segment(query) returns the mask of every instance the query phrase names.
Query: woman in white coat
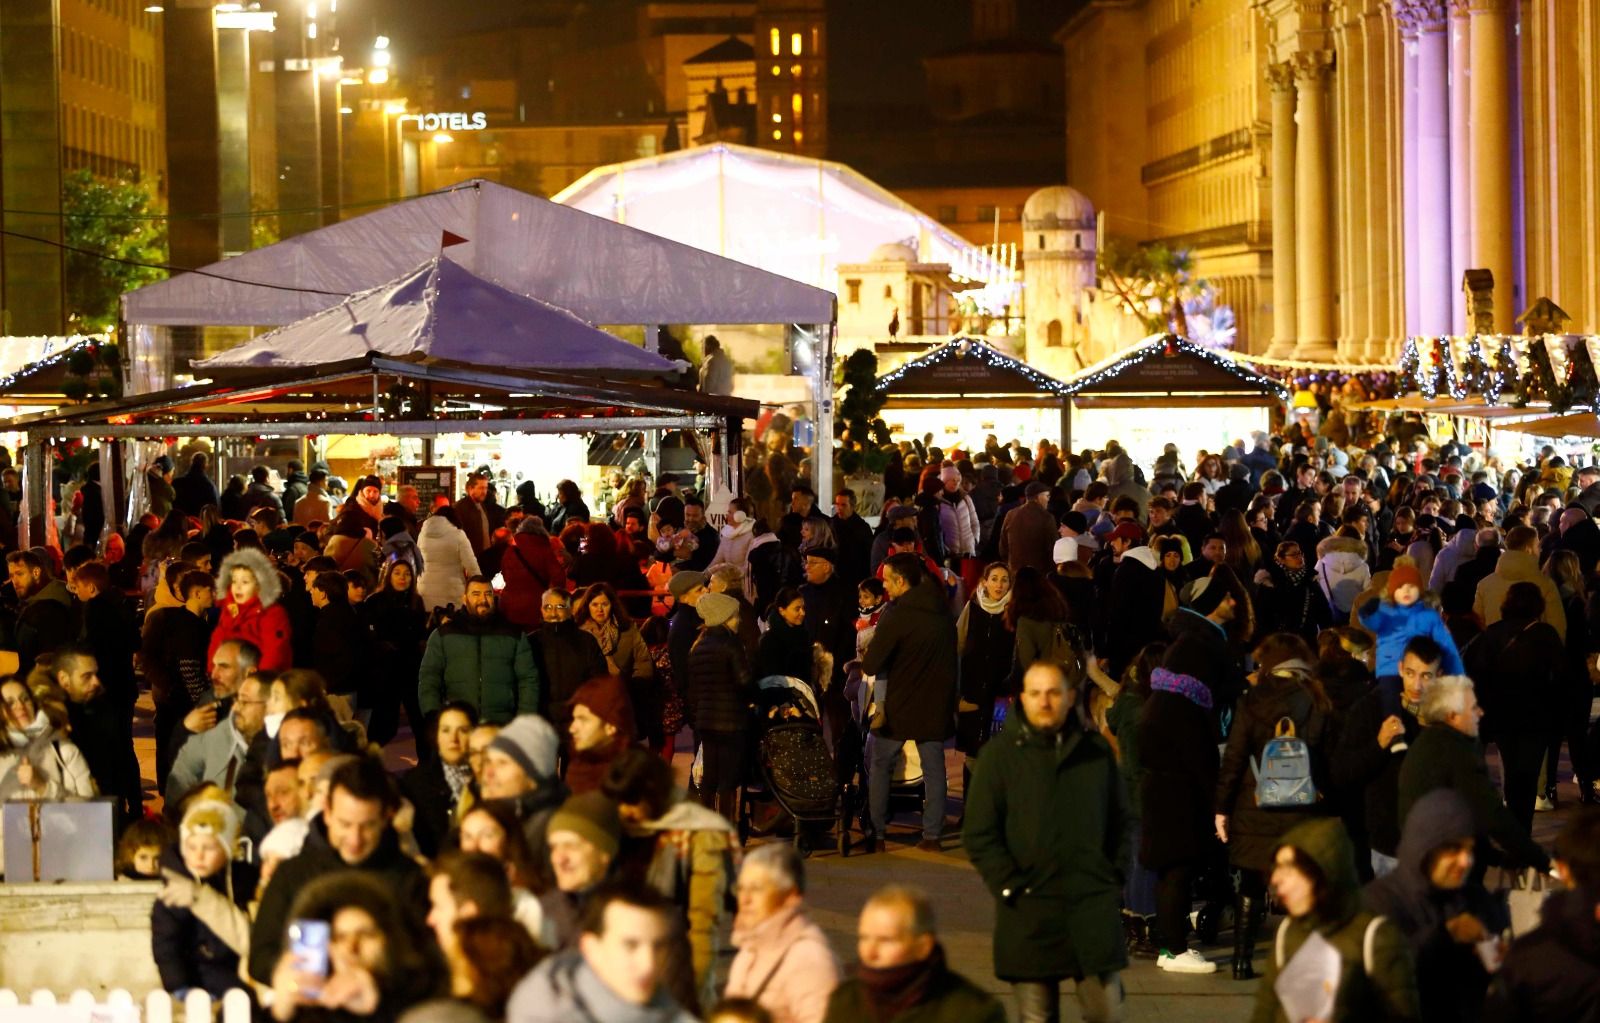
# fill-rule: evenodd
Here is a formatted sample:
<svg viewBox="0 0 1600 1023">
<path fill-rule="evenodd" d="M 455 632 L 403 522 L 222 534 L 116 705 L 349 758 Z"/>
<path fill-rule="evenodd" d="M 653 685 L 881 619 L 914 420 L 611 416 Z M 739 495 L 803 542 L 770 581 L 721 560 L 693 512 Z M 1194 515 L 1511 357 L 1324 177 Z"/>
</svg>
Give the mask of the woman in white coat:
<svg viewBox="0 0 1600 1023">
<path fill-rule="evenodd" d="M 725 525 L 719 530 L 720 541 L 716 552 L 706 570 L 708 574 L 720 565 L 729 564 L 737 567 L 743 575 L 743 590 L 747 601 L 755 601 L 755 591 L 748 565 L 748 555 L 754 539 L 754 516 L 747 498 L 734 498 L 729 503 Z"/>
<path fill-rule="evenodd" d="M 432 513 L 421 526 L 418 534 L 417 545 L 425 566 L 417 584 L 417 590 L 426 610 L 430 612 L 441 606 L 461 604 L 464 596 L 466 580 L 481 573 L 469 539 L 457 522 L 452 508 L 444 507 Z"/>
<path fill-rule="evenodd" d="M 44 689 L 38 696 L 21 681 L 7 679 L 0 687 L 0 703 L 5 731 L 5 741 L 0 746 L 0 803 L 23 800 L 53 800 L 94 797 L 97 792 L 86 761 L 81 752 L 66 736 L 66 714 L 64 698 L 57 692 L 58 699 L 49 700 Z"/>
</svg>

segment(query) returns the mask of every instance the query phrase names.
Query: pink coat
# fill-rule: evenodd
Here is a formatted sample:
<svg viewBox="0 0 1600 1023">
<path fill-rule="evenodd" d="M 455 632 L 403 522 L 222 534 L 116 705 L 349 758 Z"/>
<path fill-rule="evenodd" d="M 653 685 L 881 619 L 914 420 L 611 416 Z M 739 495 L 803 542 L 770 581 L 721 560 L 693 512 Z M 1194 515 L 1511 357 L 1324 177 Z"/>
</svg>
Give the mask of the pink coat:
<svg viewBox="0 0 1600 1023">
<path fill-rule="evenodd" d="M 839 966 L 824 931 L 806 917 L 798 905 L 779 910 L 773 917 L 744 932 L 736 922 L 733 940 L 740 948 L 732 963 L 724 997 L 753 998 L 770 1013 L 776 1023 L 820 1023 L 825 1018 L 829 997 L 840 980 Z"/>
</svg>

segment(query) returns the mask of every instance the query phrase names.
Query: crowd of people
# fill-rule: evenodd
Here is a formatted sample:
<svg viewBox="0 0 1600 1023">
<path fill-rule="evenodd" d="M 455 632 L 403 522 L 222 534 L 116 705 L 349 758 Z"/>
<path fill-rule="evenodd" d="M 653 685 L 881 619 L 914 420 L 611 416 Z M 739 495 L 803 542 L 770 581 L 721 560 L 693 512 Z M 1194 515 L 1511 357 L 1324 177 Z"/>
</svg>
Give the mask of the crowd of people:
<svg viewBox="0 0 1600 1023">
<path fill-rule="evenodd" d="M 1121 1020 L 1131 957 L 1183 975 L 1217 971 L 1204 949 L 1231 935 L 1230 976 L 1256 979 L 1256 1020 L 1584 1019 L 1600 1014 L 1600 820 L 1586 809 L 1549 851 L 1532 838 L 1535 813 L 1555 807 L 1564 749 L 1580 803 L 1600 802 L 1600 736 L 1591 725 L 1600 586 L 1600 466 L 1569 467 L 1551 451 L 1524 467 L 1403 429 L 1359 452 L 1292 429 L 1197 455 L 1190 473 L 1175 445 L 1146 467 L 1116 444 L 1078 454 L 1014 443 L 942 451 L 926 439 L 889 451 L 881 514 L 870 524 L 849 488 L 820 501 L 782 441 L 756 449 L 743 493 L 710 518 L 698 486 L 620 478 L 590 498 L 564 479 L 546 505 L 529 482 L 510 493 L 480 472 L 457 501 L 294 462 L 215 485 L 205 449 L 157 458 L 145 475 L 150 512 L 125 532 L 105 530 L 95 470 L 68 484 L 67 547 L 10 550 L 0 600 L 0 694 L 8 727 L 0 784 L 5 799 L 114 798 L 120 875 L 163 882 L 151 916 L 154 959 L 168 991 L 247 989 L 276 1020 L 882 1021 L 1006 1019 L 1003 1006 L 946 963 L 928 895 L 898 884 L 875 893 L 860 912 L 856 964 L 846 969 L 807 912 L 804 850 L 824 840 L 815 821 L 754 820 L 745 787 L 762 780 L 755 737 L 810 710 L 841 789 L 855 853 L 884 851 L 894 813 L 914 808 L 918 848 L 943 853 L 957 838 L 995 900 L 994 967 L 1027 1022 L 1060 1019 L 1060 983 L 1071 978 L 1085 1020 Z M 1512 942 L 1507 899 L 1485 881 L 1525 872 L 1560 876 L 1537 927 Z M 132 742 L 141 691 L 153 702 L 155 790 L 147 793 Z M 1321 968 L 1328 1003 L 1310 1012 L 1303 978 Z M 794 836 L 741 849 L 747 831 Z M 959 801 L 950 800 L 949 763 L 962 763 Z"/>
</svg>

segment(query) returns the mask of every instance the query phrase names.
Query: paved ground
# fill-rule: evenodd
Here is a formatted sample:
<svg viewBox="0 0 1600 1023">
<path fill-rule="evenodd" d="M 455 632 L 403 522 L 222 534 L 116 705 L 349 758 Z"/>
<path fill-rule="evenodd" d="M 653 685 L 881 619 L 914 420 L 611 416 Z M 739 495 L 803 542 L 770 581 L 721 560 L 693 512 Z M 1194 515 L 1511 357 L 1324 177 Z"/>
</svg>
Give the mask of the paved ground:
<svg viewBox="0 0 1600 1023">
<path fill-rule="evenodd" d="M 936 854 L 915 850 L 921 824 L 905 814 L 892 826 L 888 852 L 867 856 L 856 854 L 843 859 L 832 849 L 817 852 L 808 860 L 811 914 L 830 936 L 843 963 L 855 962 L 854 933 L 857 912 L 873 890 L 891 882 L 916 885 L 929 892 L 934 902 L 942 940 L 952 967 L 1000 997 L 1014 1020 L 1016 1011 L 1007 986 L 994 977 L 991 944 L 993 921 L 993 901 L 961 849 L 954 821 L 960 809 L 961 783 L 960 755 L 949 750 L 950 814 L 944 853 Z M 1206 976 L 1178 976 L 1159 971 L 1151 961 L 1136 961 L 1123 978 L 1128 994 L 1126 1022 L 1207 1023 L 1248 1019 L 1257 982 L 1234 982 L 1227 971 L 1232 949 L 1230 934 L 1223 932 L 1225 945 L 1201 949 L 1221 966 L 1218 973 Z M 1535 837 L 1548 848 L 1576 805 L 1577 793 L 1563 760 L 1560 810 L 1536 816 Z M 150 732 L 151 710 L 148 695 L 141 697 L 136 725 L 136 747 L 145 775 L 146 790 L 153 790 L 154 745 Z M 398 771 L 413 761 L 409 738 L 404 734 L 384 752 L 391 768 Z M 1064 987 L 1063 1020 L 1080 1020 L 1069 984 Z M 678 753 L 677 766 L 686 777 L 690 758 L 686 748 Z M 1257 954 L 1257 970 L 1264 966 L 1265 942 Z M 1276 918 L 1263 927 L 1263 937 L 1270 937 Z"/>
</svg>

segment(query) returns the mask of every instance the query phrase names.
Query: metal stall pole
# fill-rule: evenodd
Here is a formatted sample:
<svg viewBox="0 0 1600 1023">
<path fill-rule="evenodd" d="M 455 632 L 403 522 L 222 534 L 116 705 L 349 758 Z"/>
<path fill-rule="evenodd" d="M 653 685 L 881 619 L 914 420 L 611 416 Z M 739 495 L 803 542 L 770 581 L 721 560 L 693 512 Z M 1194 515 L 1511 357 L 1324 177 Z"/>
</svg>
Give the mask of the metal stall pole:
<svg viewBox="0 0 1600 1023">
<path fill-rule="evenodd" d="M 1072 423 L 1073 399 L 1069 396 L 1062 399 L 1060 414 L 1060 437 L 1063 460 L 1072 453 Z"/>
<path fill-rule="evenodd" d="M 815 326 L 818 339 L 813 378 L 813 397 L 816 417 L 812 456 L 813 476 L 812 482 L 819 506 L 824 507 L 831 503 L 834 491 L 833 469 L 834 409 L 833 365 L 835 323 Z"/>
<path fill-rule="evenodd" d="M 654 488 L 660 485 L 660 454 L 662 435 L 661 429 L 648 429 L 643 432 L 643 460 L 651 480 L 651 487 L 646 491 L 653 495 Z M 644 347 L 646 351 L 659 354 L 660 346 L 660 325 L 644 325 Z"/>
<path fill-rule="evenodd" d="M 29 433 L 26 438 L 22 451 L 22 480 L 23 496 L 18 518 L 19 549 L 48 545 L 51 534 L 49 526 L 51 514 L 50 481 L 46 468 L 49 464 L 48 439 L 40 435 Z"/>
</svg>

